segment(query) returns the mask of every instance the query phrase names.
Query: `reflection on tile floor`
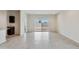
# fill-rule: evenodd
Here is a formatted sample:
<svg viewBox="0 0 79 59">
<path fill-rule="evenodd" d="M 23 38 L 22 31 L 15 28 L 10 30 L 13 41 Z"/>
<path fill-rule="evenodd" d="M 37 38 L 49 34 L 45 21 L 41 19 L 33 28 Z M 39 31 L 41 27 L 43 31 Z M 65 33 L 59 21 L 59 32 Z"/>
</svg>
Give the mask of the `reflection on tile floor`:
<svg viewBox="0 0 79 59">
<path fill-rule="evenodd" d="M 2 48 L 6 49 L 10 49 L 8 48 L 13 49 L 78 49 L 79 47 L 72 43 L 75 43 L 69 40 L 71 39 L 68 39 L 65 37 L 57 33 L 53 32 L 30 32 L 25 35 L 23 36 L 25 37 L 16 36 L 8 39 L 8 41 L 0 45 L 0 48 L 4 49 Z"/>
</svg>

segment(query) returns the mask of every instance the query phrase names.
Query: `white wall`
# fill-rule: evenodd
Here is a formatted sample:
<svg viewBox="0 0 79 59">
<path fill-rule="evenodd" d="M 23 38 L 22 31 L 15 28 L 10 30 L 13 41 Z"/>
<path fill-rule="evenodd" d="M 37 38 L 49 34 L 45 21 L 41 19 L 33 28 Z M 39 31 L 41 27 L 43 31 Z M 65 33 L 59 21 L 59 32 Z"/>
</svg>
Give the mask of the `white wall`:
<svg viewBox="0 0 79 59">
<path fill-rule="evenodd" d="M 33 21 L 41 17 L 47 17 L 48 19 L 48 29 L 47 27 L 48 31 L 56 31 L 57 29 L 57 22 L 56 15 L 46 14 L 31 14 L 27 16 L 28 20 L 28 31 L 37 31 L 37 28 L 36 30 L 34 29 L 35 27 L 33 22 L 35 22 Z M 41 25 L 37 26 L 40 27 L 40 26 Z"/>
<path fill-rule="evenodd" d="M 20 32 L 21 36 L 23 36 L 26 30 L 27 33 L 27 15 L 25 10 L 21 10 L 20 13 L 20 30 L 21 28 Z"/>
<path fill-rule="evenodd" d="M 15 26 L 15 34 L 20 34 L 20 12 L 15 10 L 12 10 L 7 12 L 8 16 L 7 14 L 8 17 L 7 22 L 7 26 Z M 15 23 L 9 23 L 9 16 L 15 16 Z"/>
<path fill-rule="evenodd" d="M 62 11 L 58 16 L 58 29 L 60 33 L 73 40 L 79 43 L 79 11 Z"/>
<path fill-rule="evenodd" d="M 6 28 L 7 26 L 7 11 L 4 11 L 0 10 L 0 28 Z"/>
</svg>

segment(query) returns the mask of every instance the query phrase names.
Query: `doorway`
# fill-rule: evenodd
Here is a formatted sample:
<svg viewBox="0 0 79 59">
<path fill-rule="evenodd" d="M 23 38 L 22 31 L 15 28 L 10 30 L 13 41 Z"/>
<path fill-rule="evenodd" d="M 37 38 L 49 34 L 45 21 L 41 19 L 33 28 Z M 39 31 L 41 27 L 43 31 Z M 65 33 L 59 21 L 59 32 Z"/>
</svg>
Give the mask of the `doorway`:
<svg viewBox="0 0 79 59">
<path fill-rule="evenodd" d="M 49 30 L 48 29 L 48 18 L 46 17 L 38 17 L 40 18 L 36 18 L 33 22 L 34 26 L 34 30 L 37 32 L 41 32 Z"/>
<path fill-rule="evenodd" d="M 43 15 L 34 14 L 32 15 L 28 15 L 27 20 L 28 18 L 27 22 L 28 20 L 27 28 L 28 26 L 28 32 L 38 32 L 49 31 L 48 27 L 50 27 L 48 25 L 50 24 L 48 23 L 49 21 L 48 17 Z"/>
</svg>

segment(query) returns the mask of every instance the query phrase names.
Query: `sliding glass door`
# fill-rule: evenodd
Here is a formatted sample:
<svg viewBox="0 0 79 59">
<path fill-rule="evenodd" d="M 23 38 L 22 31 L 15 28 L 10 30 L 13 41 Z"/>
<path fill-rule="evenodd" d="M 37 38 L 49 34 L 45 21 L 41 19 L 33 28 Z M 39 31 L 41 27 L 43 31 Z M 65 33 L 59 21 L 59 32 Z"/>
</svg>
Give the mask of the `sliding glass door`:
<svg viewBox="0 0 79 59">
<path fill-rule="evenodd" d="M 33 21 L 34 27 L 34 31 L 38 32 L 41 31 L 48 31 L 48 18 L 46 17 L 40 17 L 34 20 Z"/>
</svg>

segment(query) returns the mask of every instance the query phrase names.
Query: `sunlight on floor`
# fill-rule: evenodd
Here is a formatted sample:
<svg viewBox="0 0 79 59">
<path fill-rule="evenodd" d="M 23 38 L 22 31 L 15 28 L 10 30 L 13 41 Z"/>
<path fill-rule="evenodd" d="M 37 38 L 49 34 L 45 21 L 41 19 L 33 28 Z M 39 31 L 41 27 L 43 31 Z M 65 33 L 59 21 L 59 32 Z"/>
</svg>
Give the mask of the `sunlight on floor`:
<svg viewBox="0 0 79 59">
<path fill-rule="evenodd" d="M 9 38 L 7 39 L 9 40 L 4 43 L 0 45 L 0 48 L 4 49 L 2 48 L 7 49 L 78 49 L 79 47 L 73 44 L 73 42 L 71 42 L 71 40 L 57 33 L 53 32 L 28 32 L 30 33 L 26 33 L 25 36 L 25 37 L 16 36 L 11 38 Z M 74 41 L 74 43 L 75 43 L 75 42 Z"/>
</svg>

